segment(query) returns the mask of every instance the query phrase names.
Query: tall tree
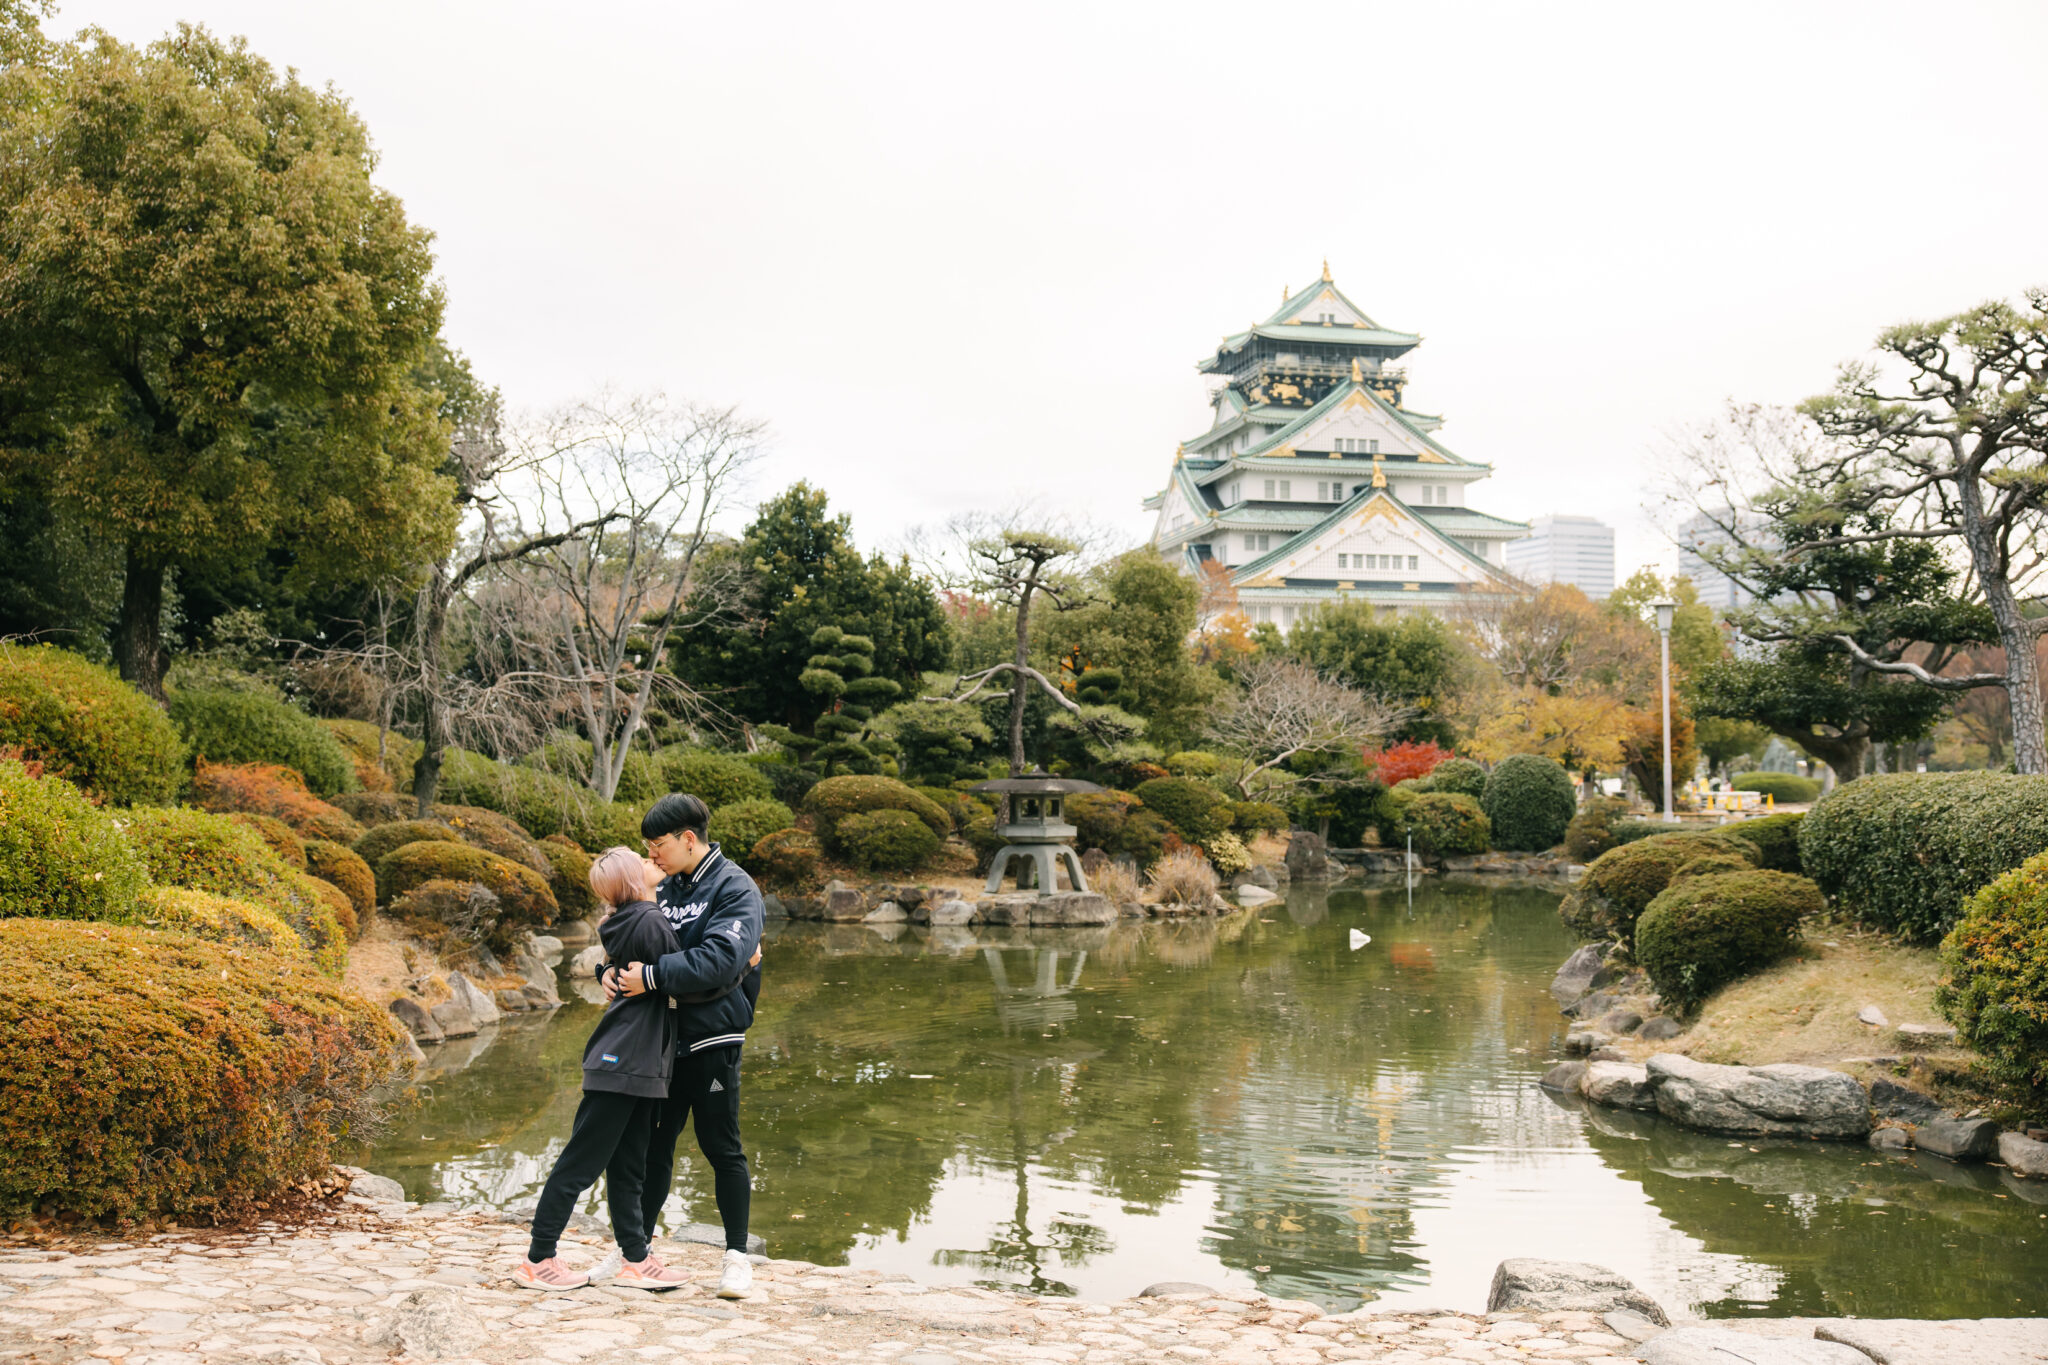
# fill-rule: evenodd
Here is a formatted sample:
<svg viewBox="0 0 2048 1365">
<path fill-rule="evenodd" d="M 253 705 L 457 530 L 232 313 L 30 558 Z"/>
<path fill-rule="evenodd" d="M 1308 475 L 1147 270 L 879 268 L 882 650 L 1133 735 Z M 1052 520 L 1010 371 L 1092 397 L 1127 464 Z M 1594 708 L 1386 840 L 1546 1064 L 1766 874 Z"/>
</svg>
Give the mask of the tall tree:
<svg viewBox="0 0 2048 1365">
<path fill-rule="evenodd" d="M 443 309 L 426 232 L 408 223 L 398 200 L 371 183 L 376 160 L 365 129 L 341 96 L 278 73 L 243 45 L 185 26 L 144 52 L 94 32 L 50 56 L 36 99 L 11 98 L 0 139 L 0 418 L 7 461 L 41 466 L 52 494 L 121 546 L 125 583 L 113 650 L 124 677 L 160 696 L 165 660 L 161 631 L 167 577 L 182 565 L 247 558 L 293 526 L 319 526 L 304 546 L 310 565 L 363 578 L 405 564 L 453 529 L 441 463 L 447 439 L 427 396 L 406 380 L 437 331 Z"/>
<path fill-rule="evenodd" d="M 1323 607 L 1302 621 L 1286 638 L 1286 651 L 1326 676 L 1364 692 L 1412 708 L 1415 714 L 1389 738 L 1431 740 L 1449 748 L 1455 736 L 1448 706 L 1470 653 L 1451 625 L 1436 616 L 1414 614 L 1383 620 L 1367 602 L 1344 602 Z"/>
<path fill-rule="evenodd" d="M 1075 611 L 1052 614 L 1043 631 L 1050 652 L 1068 663 L 1070 672 L 1113 669 L 1120 675 L 1114 704 L 1146 721 L 1146 736 L 1165 747 L 1189 743 L 1198 738 L 1208 706 L 1221 689 L 1217 675 L 1196 665 L 1188 643 L 1197 626 L 1198 584 L 1152 550 L 1144 547 L 1109 560 L 1088 575 L 1089 601 Z"/>
</svg>

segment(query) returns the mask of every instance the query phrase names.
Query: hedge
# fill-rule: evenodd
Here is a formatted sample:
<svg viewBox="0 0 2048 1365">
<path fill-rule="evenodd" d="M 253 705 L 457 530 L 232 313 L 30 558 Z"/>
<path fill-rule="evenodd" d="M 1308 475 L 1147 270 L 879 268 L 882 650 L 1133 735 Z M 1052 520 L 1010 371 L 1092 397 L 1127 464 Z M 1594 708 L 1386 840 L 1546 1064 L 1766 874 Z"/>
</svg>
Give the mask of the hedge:
<svg viewBox="0 0 2048 1365">
<path fill-rule="evenodd" d="M 1788 812 L 1749 820 L 1722 827 L 1724 832 L 1754 846 L 1758 850 L 1757 866 L 1768 870 L 1796 873 L 1803 873 L 1798 844 L 1798 831 L 1805 818 L 1804 812 Z"/>
<path fill-rule="evenodd" d="M 374 792 L 363 791 L 336 795 L 330 803 L 347 814 L 367 829 L 378 825 L 415 819 L 418 804 L 410 793 Z"/>
<path fill-rule="evenodd" d="M 1414 838 L 1416 849 L 1438 856 L 1453 856 L 1483 853 L 1489 846 L 1489 822 L 1478 801 L 1469 796 L 1441 791 L 1430 791 L 1417 796 L 1407 807 L 1406 823 Z"/>
<path fill-rule="evenodd" d="M 1134 793 L 1124 791 L 1105 790 L 1100 792 L 1075 794 L 1067 797 L 1063 808 L 1066 820 L 1077 829 L 1076 844 L 1079 849 L 1099 848 L 1107 852 L 1118 852 L 1127 820 L 1144 805 Z M 982 813 L 977 811 L 970 814 L 970 822 Z M 993 829 L 992 815 L 989 824 Z"/>
<path fill-rule="evenodd" d="M 629 804 L 603 802 L 587 788 L 540 770 L 503 764 L 467 750 L 451 749 L 444 754 L 438 798 L 447 804 L 480 807 L 509 817 L 534 838 L 561 833 L 587 849 L 638 842 L 641 808 Z"/>
<path fill-rule="evenodd" d="M 1635 926 L 1635 959 L 1649 975 L 1666 1006 L 1689 1012 L 1716 990 L 1781 958 L 1796 944 L 1800 920 L 1826 909 L 1819 887 L 1806 878 L 1781 872 L 1750 870 L 1678 880 L 1650 903 Z"/>
<path fill-rule="evenodd" d="M 30 917 L 133 922 L 137 917 L 133 902 L 148 881 L 147 867 L 112 815 L 94 806 L 84 794 L 62 778 L 34 776 L 25 764 L 0 760 L 0 918 Z"/>
<path fill-rule="evenodd" d="M 1496 764 L 1487 779 L 1480 803 L 1491 823 L 1494 846 L 1503 850 L 1541 852 L 1560 843 L 1577 808 L 1576 785 L 1568 773 L 1553 760 L 1540 755 L 1513 755 Z"/>
<path fill-rule="evenodd" d="M 768 834 L 795 825 L 795 815 L 788 806 L 771 799 L 751 799 L 712 809 L 708 827 L 709 838 L 723 846 L 747 852 Z"/>
<path fill-rule="evenodd" d="M 1185 841 L 1203 846 L 1230 826 L 1230 799 L 1208 783 L 1191 778 L 1169 777 L 1147 780 L 1133 790 L 1145 807 L 1161 815 Z"/>
<path fill-rule="evenodd" d="M 1286 809 L 1276 804 L 1259 801 L 1233 801 L 1229 808 L 1230 827 L 1241 835 L 1253 835 L 1261 833 L 1277 834 L 1289 830 L 1290 822 Z"/>
<path fill-rule="evenodd" d="M 1567 826 L 1564 843 L 1567 854 L 1574 862 L 1589 863 L 1619 843 L 1610 827 L 1628 808 L 1626 802 L 1617 798 L 1601 796 L 1586 801 L 1579 809 Z"/>
<path fill-rule="evenodd" d="M 489 938 L 495 946 L 508 943 L 517 930 L 545 928 L 553 923 L 560 909 L 546 878 L 532 869 L 470 845 L 432 841 L 406 845 L 383 856 L 374 866 L 380 901 L 391 901 L 429 880 L 441 879 L 481 884 L 494 893 L 502 903 L 502 915 Z"/>
<path fill-rule="evenodd" d="M 231 819 L 251 829 L 276 853 L 296 870 L 307 871 L 307 844 L 288 825 L 275 817 L 242 811 L 223 812 Z"/>
<path fill-rule="evenodd" d="M 345 970 L 347 958 L 345 928 L 327 895 L 341 893 L 290 867 L 252 831 L 229 817 L 184 808 L 137 808 L 117 817 L 125 835 L 155 882 L 257 903 L 290 924 L 308 948 L 317 967 L 337 977 Z"/>
<path fill-rule="evenodd" d="M 173 799 L 183 782 L 186 751 L 172 723 L 149 698 L 120 680 L 113 671 L 51 646 L 0 645 L 0 748 L 17 748 L 26 759 L 43 763 L 46 771 L 113 805 L 163 802 Z"/>
<path fill-rule="evenodd" d="M 192 754 L 214 763 L 280 765 L 302 774 L 310 791 L 323 796 L 351 790 L 358 786 L 354 762 L 330 728 L 293 706 L 260 693 L 219 688 L 180 688 L 171 692 L 167 711 Z"/>
<path fill-rule="evenodd" d="M 452 843 L 464 843 L 456 832 L 438 820 L 428 821 L 405 821 L 376 826 L 368 831 L 352 845 L 353 851 L 373 868 L 387 853 L 414 843 L 437 841 Z"/>
<path fill-rule="evenodd" d="M 375 911 L 375 883 L 373 870 L 367 861 L 347 846 L 328 841 L 314 840 L 305 845 L 308 870 L 312 876 L 339 888 L 350 901 L 357 924 L 356 937 L 367 931 Z"/>
<path fill-rule="evenodd" d="M 777 799 L 777 793 L 759 766 L 741 757 L 696 749 L 667 749 L 661 755 L 661 775 L 667 785 L 662 790 L 696 795 L 715 813 L 720 807 L 747 801 Z"/>
<path fill-rule="evenodd" d="M 1638 918 L 1650 903 L 1668 887 L 1674 875 L 1688 863 L 1708 856 L 1731 855 L 1748 860 L 1755 858 L 1753 846 L 1716 831 L 1682 831 L 1662 834 L 1612 849 L 1592 862 L 1583 877 L 1566 896 L 1559 909 L 1562 922 L 1584 937 L 1632 943 Z"/>
<path fill-rule="evenodd" d="M 865 870 L 911 873 L 919 870 L 939 852 L 941 840 L 924 821 L 910 811 L 898 809 L 879 809 L 846 816 L 837 823 L 836 840 L 855 864 Z"/>
<path fill-rule="evenodd" d="M 1469 796 L 1476 800 L 1482 798 L 1488 776 L 1486 769 L 1472 759 L 1452 758 L 1439 763 L 1428 775 L 1433 791 Z"/>
<path fill-rule="evenodd" d="M 945 810 L 953 822 L 955 831 L 962 829 L 975 814 L 984 808 L 980 802 L 962 792 L 948 788 L 925 785 L 917 785 L 912 788 Z M 715 808 L 713 814 L 715 819 L 717 812 Z"/>
<path fill-rule="evenodd" d="M 277 764 L 214 764 L 203 758 L 197 764 L 191 790 L 192 804 L 215 813 L 245 812 L 274 817 L 282 821 L 301 837 L 351 843 L 362 834 L 362 826 L 346 813 L 312 794 L 298 771 Z"/>
<path fill-rule="evenodd" d="M 399 1074 L 401 1039 L 390 1015 L 320 976 L 301 958 L 179 934 L 77 921 L 0 921 L 0 1037 L 0 1111 L 7 1133 L 0 1145 L 0 1210 L 16 1214 L 49 1202 L 87 1217 L 230 1216 L 288 1184 L 327 1172 L 338 1141 L 373 1131 L 378 1088 Z"/>
<path fill-rule="evenodd" d="M 2026 1098 L 2029 1111 L 2039 1111 L 2040 1086 L 2048 1085 L 2048 853 L 2038 854 L 1974 894 L 1940 948 L 1944 971 L 1936 991 L 1936 1004 L 1957 1027 L 1960 1038 L 1978 1051 L 1995 1079 L 2032 1091 Z"/>
<path fill-rule="evenodd" d="M 462 841 L 518 863 L 546 876 L 552 872 L 552 864 L 529 833 L 508 816 L 483 808 L 441 804 L 434 808 L 435 817 L 450 827 Z"/>
<path fill-rule="evenodd" d="M 820 846 L 816 838 L 807 832 L 793 827 L 769 834 L 759 841 L 746 858 L 743 866 L 762 884 L 800 894 L 815 889 L 819 883 Z"/>
<path fill-rule="evenodd" d="M 550 835 L 536 846 L 550 864 L 548 880 L 564 920 L 584 919 L 597 909 L 598 903 L 589 881 L 593 857 L 564 835 Z"/>
<path fill-rule="evenodd" d="M 2048 777 L 1989 773 L 1875 775 L 1844 784 L 1815 806 L 1798 828 L 1799 854 L 1806 873 L 1849 915 L 1923 943 L 1938 939 L 1958 922 L 1966 899 L 2048 847 Z"/>
<path fill-rule="evenodd" d="M 145 888 L 136 902 L 142 927 L 172 931 L 235 946 L 247 946 L 300 959 L 310 959 L 306 946 L 290 925 L 267 909 L 255 903 L 183 888 L 153 886 Z"/>
<path fill-rule="evenodd" d="M 1810 803 L 1819 796 L 1821 785 L 1819 781 L 1794 774 L 1760 771 L 1736 774 L 1731 785 L 1734 790 L 1755 792 L 1771 796 L 1776 802 L 1795 803 Z"/>
<path fill-rule="evenodd" d="M 816 783 L 804 797 L 804 810 L 812 817 L 817 835 L 825 849 L 837 855 L 847 851 L 837 838 L 837 826 L 848 817 L 885 809 L 907 811 L 923 822 L 940 841 L 953 830 L 951 818 L 943 808 L 898 780 L 876 776 L 852 775 L 824 779 Z"/>
</svg>

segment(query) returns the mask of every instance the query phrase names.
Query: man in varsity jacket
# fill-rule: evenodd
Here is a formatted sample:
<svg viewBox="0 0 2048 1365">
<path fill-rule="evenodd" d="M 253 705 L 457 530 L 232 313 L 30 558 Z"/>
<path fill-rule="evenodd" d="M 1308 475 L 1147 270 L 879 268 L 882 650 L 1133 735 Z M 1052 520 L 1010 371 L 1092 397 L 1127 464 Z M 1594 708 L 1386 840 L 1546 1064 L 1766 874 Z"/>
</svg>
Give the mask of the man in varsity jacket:
<svg viewBox="0 0 2048 1365">
<path fill-rule="evenodd" d="M 664 991 L 678 1010 L 677 1055 L 668 1098 L 656 1122 L 645 1171 L 646 1226 L 651 1229 L 672 1181 L 675 1148 L 685 1122 L 693 1117 L 697 1144 L 713 1169 L 715 1194 L 727 1244 L 718 1295 L 743 1299 L 751 1290 L 752 1272 L 746 1253 L 751 1181 L 738 1124 L 741 1050 L 759 992 L 758 950 L 764 919 L 762 896 L 752 879 L 705 838 L 709 811 L 697 796 L 672 793 L 656 802 L 643 819 L 642 832 L 649 855 L 666 875 L 654 899 L 678 938 L 680 949 L 653 962 L 628 964 L 605 975 L 607 994 Z"/>
</svg>

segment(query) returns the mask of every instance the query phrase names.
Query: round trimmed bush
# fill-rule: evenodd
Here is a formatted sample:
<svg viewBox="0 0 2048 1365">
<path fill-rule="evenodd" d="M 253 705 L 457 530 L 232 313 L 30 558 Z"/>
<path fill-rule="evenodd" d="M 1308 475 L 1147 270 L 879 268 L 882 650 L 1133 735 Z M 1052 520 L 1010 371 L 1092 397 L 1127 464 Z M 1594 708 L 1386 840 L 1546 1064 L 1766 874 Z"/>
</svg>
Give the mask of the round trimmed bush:
<svg viewBox="0 0 2048 1365">
<path fill-rule="evenodd" d="M 379 752 L 380 737 L 379 726 L 366 722 L 337 719 L 321 719 L 320 724 L 332 734 L 349 757 L 355 771 L 358 787 L 366 793 L 396 793 L 402 785 L 409 788 L 413 765 L 422 747 L 419 743 L 392 731 L 382 731 L 382 756 Z"/>
<path fill-rule="evenodd" d="M 1489 846 L 1489 822 L 1478 801 L 1469 796 L 1434 790 L 1417 795 L 1406 807 L 1406 823 L 1419 850 L 1438 856 L 1456 856 L 1483 853 Z"/>
<path fill-rule="evenodd" d="M 1403 848 L 1409 833 L 1408 812 L 1413 803 L 1429 790 L 1416 779 L 1405 779 L 1379 792 L 1373 803 L 1371 823 L 1383 847 Z"/>
<path fill-rule="evenodd" d="M 552 865 L 526 830 L 509 817 L 483 808 L 441 804 L 435 807 L 435 816 L 447 825 L 465 842 L 547 875 L 552 871 Z"/>
<path fill-rule="evenodd" d="M 347 846 L 328 841 L 316 840 L 305 844 L 307 868 L 311 875 L 340 889 L 349 900 L 357 923 L 356 938 L 367 930 L 375 911 L 375 883 L 373 870 L 367 861 Z"/>
<path fill-rule="evenodd" d="M 1724 832 L 1754 846 L 1757 851 L 1757 865 L 1767 870 L 1803 873 L 1798 844 L 1798 831 L 1806 816 L 1801 812 L 1789 812 L 1750 820 L 1723 827 Z"/>
<path fill-rule="evenodd" d="M 553 923 L 560 909 L 545 877 L 528 867 L 468 844 L 428 841 L 403 846 L 383 856 L 375 865 L 379 899 L 387 902 L 424 883 L 435 879 L 482 884 L 500 899 L 502 911 L 490 941 L 504 943 L 521 928 L 545 928 Z"/>
<path fill-rule="evenodd" d="M 363 828 L 346 813 L 311 794 L 299 773 L 285 766 L 270 764 L 214 764 L 202 758 L 197 764 L 191 790 L 192 804 L 215 813 L 244 812 L 278 818 L 302 838 L 319 838 L 348 844 L 360 836 Z"/>
<path fill-rule="evenodd" d="M 344 942 L 352 942 L 359 938 L 365 926 L 357 918 L 352 901 L 339 887 L 322 879 L 306 875 L 305 884 L 324 902 L 342 931 Z"/>
<path fill-rule="evenodd" d="M 898 780 L 879 776 L 853 775 L 823 779 L 815 784 L 804 798 L 804 810 L 813 820 L 817 834 L 826 851 L 845 856 L 849 851 L 838 837 L 838 827 L 847 818 L 880 810 L 896 810 L 910 813 L 927 826 L 936 839 L 943 840 L 952 830 L 952 820 L 944 809 Z"/>
<path fill-rule="evenodd" d="M 571 920 L 584 918 L 597 910 L 598 903 L 589 883 L 590 871 L 594 858 L 566 836 L 553 835 L 539 842 L 537 846 L 550 865 L 548 880 L 563 918 Z"/>
<path fill-rule="evenodd" d="M 1208 783 L 1185 777 L 1168 777 L 1149 780 L 1133 789 L 1146 808 L 1162 816 L 1186 842 L 1205 846 L 1218 834 L 1230 828 L 1230 799 Z"/>
<path fill-rule="evenodd" d="M 1810 803 L 1818 798 L 1821 785 L 1819 781 L 1794 774 L 1762 771 L 1753 771 L 1735 775 L 1731 784 L 1734 790 L 1755 792 L 1766 795 L 1781 803 Z"/>
<path fill-rule="evenodd" d="M 1082 850 L 1100 848 L 1106 851 L 1116 851 L 1130 815 L 1142 807 L 1140 799 L 1133 793 L 1114 790 L 1068 796 L 1063 807 L 1066 820 L 1077 828 L 1076 844 Z M 970 821 L 979 817 L 984 811 L 978 810 L 970 813 Z M 992 814 L 989 825 L 993 829 Z"/>
<path fill-rule="evenodd" d="M 1697 877 L 1721 875 L 1756 870 L 1758 865 L 1751 856 L 1732 853 L 1709 853 L 1680 866 L 1672 875 L 1666 887 Z"/>
<path fill-rule="evenodd" d="M 149 880 L 144 862 L 128 842 L 115 819 L 68 782 L 52 776 L 32 776 L 29 768 L 18 762 L 0 761 L 0 918 L 25 917 L 112 921 L 135 921 L 134 900 Z"/>
<path fill-rule="evenodd" d="M 173 690 L 167 711 L 194 756 L 216 764 L 266 764 L 283 766 L 302 774 L 310 791 L 324 796 L 354 789 L 357 785 L 355 764 L 334 733 L 313 717 L 284 702 L 258 692 L 204 687 Z"/>
<path fill-rule="evenodd" d="M 240 811 L 221 812 L 251 829 L 275 852 L 296 870 L 308 871 L 306 844 L 288 825 L 275 817 Z"/>
<path fill-rule="evenodd" d="M 1150 867 L 1164 855 L 1167 839 L 1173 835 L 1172 827 L 1158 812 L 1141 808 L 1132 812 L 1125 822 L 1115 846 L 1104 851 L 1129 855 L 1142 867 Z M 988 849 L 984 859 L 993 855 L 1001 844 L 996 840 L 996 845 Z"/>
<path fill-rule="evenodd" d="M 744 867 L 759 881 L 774 888 L 799 893 L 814 889 L 819 883 L 819 865 L 823 851 L 815 837 L 803 830 L 791 827 L 764 836 L 749 853 Z"/>
<path fill-rule="evenodd" d="M 1204 851 L 1217 873 L 1226 878 L 1248 870 L 1253 866 L 1253 861 L 1242 840 L 1233 832 L 1225 830 L 1214 835 Z"/>
<path fill-rule="evenodd" d="M 1627 810 L 1627 803 L 1616 798 L 1601 796 L 1584 802 L 1567 827 L 1564 844 L 1568 855 L 1574 862 L 1588 863 L 1617 844 L 1610 824 Z"/>
<path fill-rule="evenodd" d="M 256 948 L 301 959 L 310 957 L 303 942 L 287 922 L 255 903 L 182 888 L 153 886 L 145 888 L 138 898 L 138 907 L 144 927 L 186 933 L 209 941 Z"/>
<path fill-rule="evenodd" d="M 1807 878 L 1780 872 L 1748 870 L 1679 880 L 1657 896 L 1639 918 L 1635 930 L 1635 959 L 1647 972 L 1667 1006 L 1690 1012 L 1714 991 L 1781 958 L 1795 945 L 1801 920 L 1825 909 L 1825 900 L 1817 886 Z"/>
<path fill-rule="evenodd" d="M 1616 846 L 1623 846 L 1647 838 L 1674 832 L 1677 826 L 1659 819 L 1612 819 L 1609 828 Z"/>
<path fill-rule="evenodd" d="M 660 769 L 664 792 L 673 791 L 696 795 L 713 811 L 745 801 L 776 799 L 776 792 L 759 767 L 740 756 L 715 753 L 707 750 L 670 748 L 660 755 Z"/>
<path fill-rule="evenodd" d="M 386 914 L 407 926 L 413 933 L 432 940 L 445 940 L 464 946 L 510 939 L 510 930 L 500 936 L 503 902 L 490 888 L 478 882 L 433 877 L 391 900 Z"/>
<path fill-rule="evenodd" d="M 1843 910 L 1863 921 L 1922 942 L 1940 938 L 1958 921 L 1967 898 L 2048 847 L 2048 777 L 1976 772 L 1970 773 L 1874 775 L 1843 784 L 1816 805 L 1797 828 L 1801 866 Z"/>
<path fill-rule="evenodd" d="M 1230 827 L 1242 835 L 1284 833 L 1290 826 L 1288 814 L 1281 806 L 1269 802 L 1253 801 L 1241 801 L 1230 804 Z"/>
<path fill-rule="evenodd" d="M 1576 785 L 1562 766 L 1545 756 L 1523 754 L 1511 756 L 1496 764 L 1487 779 L 1480 803 L 1491 824 L 1494 846 L 1503 850 L 1537 852 L 1548 850 L 1561 842 L 1577 808 Z"/>
<path fill-rule="evenodd" d="M 880 809 L 847 816 L 838 823 L 837 839 L 853 862 L 865 870 L 909 873 L 919 870 L 939 852 L 941 841 L 925 821 L 909 811 L 897 809 Z"/>
<path fill-rule="evenodd" d="M 953 822 L 953 826 L 956 831 L 962 828 L 982 806 L 980 802 L 959 791 L 948 788 L 925 785 L 919 785 L 912 788 L 945 810 Z"/>
<path fill-rule="evenodd" d="M 1161 762 L 1171 775 L 1181 777 L 1213 777 L 1222 769 L 1223 761 L 1216 755 L 1205 751 L 1187 750 L 1167 755 Z"/>
<path fill-rule="evenodd" d="M 7 1141 L 0 1143 L 0 1211 L 19 1213 L 48 1202 L 84 1216 L 229 1215 L 291 1183 L 327 1172 L 338 1141 L 374 1132 L 378 1089 L 400 1071 L 400 1034 L 389 1014 L 324 978 L 301 957 L 148 929 L 63 921 L 0 921 L 0 1030 L 0 1113 L 7 1121 Z"/>
<path fill-rule="evenodd" d="M 775 831 L 793 826 L 796 818 L 790 808 L 773 799 L 752 799 L 712 809 L 708 826 L 709 838 L 727 848 L 749 851 L 763 838 Z"/>
<path fill-rule="evenodd" d="M 453 843 L 464 842 L 455 831 L 439 821 L 423 821 L 409 820 L 373 827 L 351 845 L 354 852 L 373 868 L 387 854 L 399 848 L 418 842 L 439 841 Z"/>
<path fill-rule="evenodd" d="M 2001 1082 L 2030 1089 L 2036 1098 L 2048 1080 L 2048 852 L 2034 856 L 1974 894 L 1940 948 L 1944 972 L 1935 992 L 1937 1005 L 1957 1028 L 1960 1038 L 1981 1053 L 1988 1071 Z"/>
<path fill-rule="evenodd" d="M 1483 797 L 1488 774 L 1483 766 L 1471 759 L 1452 758 L 1439 763 L 1428 775 L 1434 791 L 1469 796 L 1477 800 Z"/>
<path fill-rule="evenodd" d="M 186 751 L 173 724 L 153 701 L 104 667 L 53 646 L 0 645 L 0 748 L 17 748 L 26 759 L 43 763 L 46 772 L 116 806 L 173 800 L 183 781 Z"/>
<path fill-rule="evenodd" d="M 1655 897 L 1663 892 L 1681 867 L 1707 856 L 1730 855 L 1754 863 L 1754 847 L 1720 832 L 1685 831 L 1665 833 L 1610 850 L 1596 859 L 1560 905 L 1560 915 L 1566 925 L 1584 937 L 1632 943 L 1637 919 Z"/>
<path fill-rule="evenodd" d="M 346 932 L 329 896 L 340 892 L 291 867 L 248 828 L 229 817 L 185 808 L 136 808 L 122 814 L 117 822 L 155 883 L 206 892 L 259 904 L 294 927 L 320 969 L 338 977 L 346 966 Z"/>
<path fill-rule="evenodd" d="M 347 814 L 365 828 L 416 818 L 417 802 L 409 792 L 404 793 L 364 791 L 338 794 L 330 803 Z"/>
</svg>

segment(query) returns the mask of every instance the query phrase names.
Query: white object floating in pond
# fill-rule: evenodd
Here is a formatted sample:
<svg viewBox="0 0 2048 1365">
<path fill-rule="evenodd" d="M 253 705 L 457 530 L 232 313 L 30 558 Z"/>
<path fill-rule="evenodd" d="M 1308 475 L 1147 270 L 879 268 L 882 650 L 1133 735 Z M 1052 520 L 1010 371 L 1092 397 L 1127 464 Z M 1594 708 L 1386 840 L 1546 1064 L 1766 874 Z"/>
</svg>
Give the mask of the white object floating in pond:
<svg viewBox="0 0 2048 1365">
<path fill-rule="evenodd" d="M 934 1078 L 933 1074 L 921 1074 L 911 1073 L 908 1078 L 921 1080 Z"/>
<path fill-rule="evenodd" d="M 1349 948 L 1354 951 L 1368 945 L 1371 941 L 1371 936 L 1357 929 L 1350 929 L 1349 934 Z"/>
</svg>

